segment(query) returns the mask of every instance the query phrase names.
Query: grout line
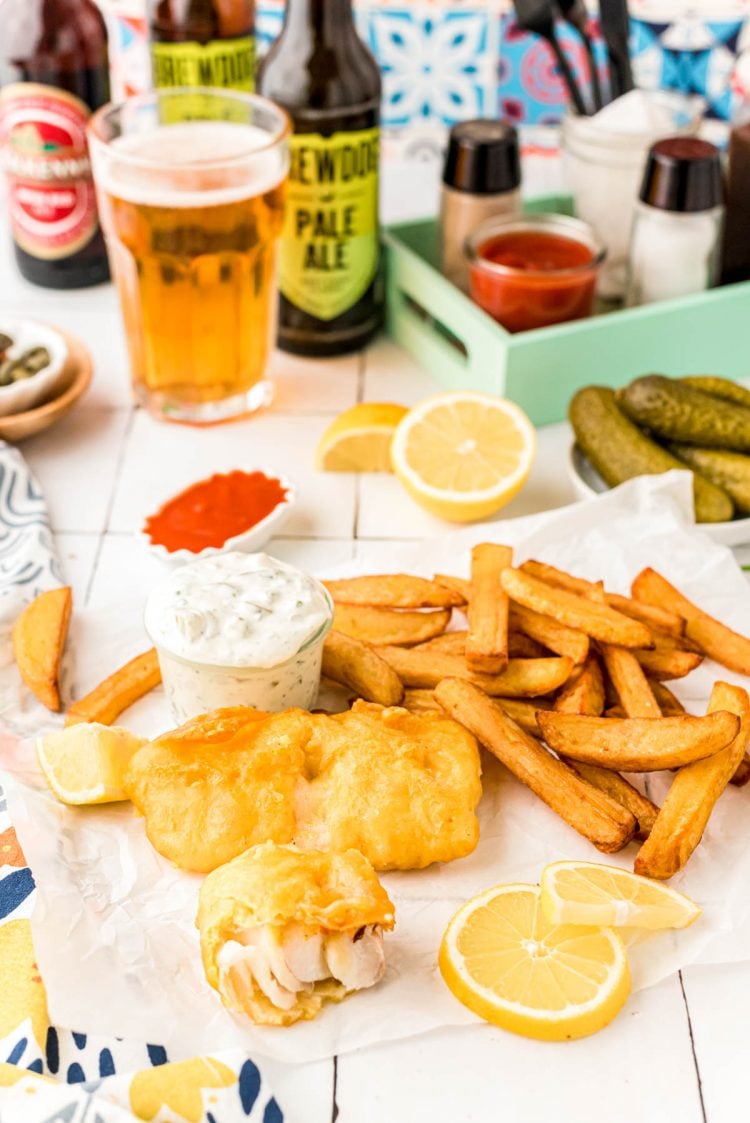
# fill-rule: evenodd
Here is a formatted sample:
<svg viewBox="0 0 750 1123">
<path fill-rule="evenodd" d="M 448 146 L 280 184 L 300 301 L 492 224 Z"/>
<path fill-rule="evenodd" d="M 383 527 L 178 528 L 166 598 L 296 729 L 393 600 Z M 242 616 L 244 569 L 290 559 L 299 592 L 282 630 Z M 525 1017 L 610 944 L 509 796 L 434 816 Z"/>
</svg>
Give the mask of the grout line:
<svg viewBox="0 0 750 1123">
<path fill-rule="evenodd" d="M 334 1054 L 333 1061 L 333 1074 L 332 1097 L 332 1106 L 331 1123 L 335 1123 L 339 1115 L 339 1108 L 337 1100 L 338 1072 L 338 1056 Z"/>
<path fill-rule="evenodd" d="M 359 528 L 361 497 L 361 477 L 358 472 L 355 477 L 354 500 L 354 506 L 352 528 L 352 540 L 356 542 L 359 532 Z M 356 398 L 357 404 L 362 403 L 364 395 L 366 363 L 366 352 L 362 351 L 358 357 L 357 385 Z"/>
<path fill-rule="evenodd" d="M 687 1018 L 690 1041 L 697 1082 L 701 1112 L 703 1123 L 707 1123 L 707 1118 L 703 1093 L 701 1074 L 697 1056 L 690 1012 L 685 990 L 682 971 L 678 971 L 678 976 L 684 1005 Z"/>
<path fill-rule="evenodd" d="M 84 599 L 84 604 L 87 605 L 92 591 L 109 525 L 115 497 L 117 491 L 124 462 L 126 450 L 133 427 L 136 414 L 135 408 L 131 408 L 130 413 L 123 434 L 115 465 L 115 472 L 111 490 L 105 513 L 103 529 L 100 534 Z"/>
</svg>

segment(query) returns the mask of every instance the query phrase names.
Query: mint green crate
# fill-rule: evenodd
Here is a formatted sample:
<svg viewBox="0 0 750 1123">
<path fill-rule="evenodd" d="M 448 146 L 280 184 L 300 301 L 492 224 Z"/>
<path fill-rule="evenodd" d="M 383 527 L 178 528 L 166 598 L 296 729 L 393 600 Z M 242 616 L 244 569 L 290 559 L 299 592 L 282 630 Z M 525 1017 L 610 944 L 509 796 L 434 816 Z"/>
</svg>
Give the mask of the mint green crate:
<svg viewBox="0 0 750 1123">
<path fill-rule="evenodd" d="M 582 386 L 596 384 L 618 388 L 641 374 L 652 372 L 674 375 L 711 373 L 737 379 L 750 375 L 750 362 L 745 344 L 750 316 L 750 282 L 714 289 L 709 292 L 639 308 L 610 311 L 581 321 L 514 334 L 508 333 L 443 276 L 436 265 L 437 223 L 432 220 L 389 226 L 384 232 L 387 285 L 387 332 L 447 389 L 476 389 L 509 398 L 522 407 L 536 426 L 564 420 L 571 395 Z M 572 213 L 571 200 L 565 196 L 530 201 L 526 210 Z"/>
</svg>

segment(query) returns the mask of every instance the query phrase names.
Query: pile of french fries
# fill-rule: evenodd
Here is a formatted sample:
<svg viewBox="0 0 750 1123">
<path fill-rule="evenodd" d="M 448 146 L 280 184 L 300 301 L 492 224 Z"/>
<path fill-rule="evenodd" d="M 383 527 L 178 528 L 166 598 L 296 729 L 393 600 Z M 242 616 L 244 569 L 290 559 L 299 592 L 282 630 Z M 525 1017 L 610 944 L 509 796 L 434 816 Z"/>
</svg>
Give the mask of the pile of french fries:
<svg viewBox="0 0 750 1123">
<path fill-rule="evenodd" d="M 335 604 L 334 629 L 325 641 L 323 675 L 368 700 L 418 711 L 443 710 L 475 735 L 481 744 L 563 819 L 604 853 L 620 851 L 635 837 L 642 842 L 635 860 L 635 872 L 657 879 L 668 879 L 684 866 L 699 843 L 714 806 L 729 782 L 743 786 L 750 778 L 750 698 L 744 688 L 716 681 L 705 716 L 690 716 L 664 682 L 688 675 L 706 656 L 740 674 L 750 675 L 750 641 L 703 612 L 653 569 L 644 569 L 633 582 L 630 597 L 607 592 L 601 582 L 590 582 L 535 560 L 514 567 L 511 548 L 486 542 L 473 548 L 470 579 L 438 574 L 430 580 L 406 574 L 367 576 L 326 582 Z M 661 809 L 623 773 L 646 774 L 669 769 L 676 771 Z M 449 631 L 456 611 L 466 615 L 465 627 Z"/>
</svg>

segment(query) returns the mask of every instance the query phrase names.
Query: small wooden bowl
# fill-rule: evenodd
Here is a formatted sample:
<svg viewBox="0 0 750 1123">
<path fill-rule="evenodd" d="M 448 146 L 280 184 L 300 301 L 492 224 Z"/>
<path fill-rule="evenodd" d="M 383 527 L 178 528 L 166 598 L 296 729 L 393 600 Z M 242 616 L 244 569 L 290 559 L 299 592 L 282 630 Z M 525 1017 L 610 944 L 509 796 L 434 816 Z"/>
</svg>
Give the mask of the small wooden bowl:
<svg viewBox="0 0 750 1123">
<path fill-rule="evenodd" d="M 87 390 L 92 378 L 92 362 L 90 354 L 80 341 L 64 332 L 59 332 L 64 338 L 69 351 L 54 397 L 38 406 L 19 413 L 0 417 L 0 438 L 12 442 L 22 441 L 44 431 L 65 416 Z"/>
</svg>

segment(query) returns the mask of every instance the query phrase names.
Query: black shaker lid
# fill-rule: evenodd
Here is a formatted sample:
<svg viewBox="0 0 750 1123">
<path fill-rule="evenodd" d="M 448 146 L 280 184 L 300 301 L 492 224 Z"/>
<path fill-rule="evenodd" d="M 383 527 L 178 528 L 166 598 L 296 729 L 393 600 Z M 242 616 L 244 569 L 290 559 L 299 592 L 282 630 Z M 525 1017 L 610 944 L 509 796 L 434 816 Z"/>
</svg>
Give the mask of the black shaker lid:
<svg viewBox="0 0 750 1123">
<path fill-rule="evenodd" d="M 474 194 L 496 194 L 516 189 L 521 183 L 521 172 L 518 134 L 512 125 L 496 119 L 475 119 L 457 124 L 451 129 L 443 174 L 443 183 L 454 189 Z"/>
<path fill-rule="evenodd" d="M 659 209 L 684 213 L 705 211 L 722 204 L 724 197 L 720 152 L 712 143 L 692 137 L 673 137 L 658 141 L 650 149 L 640 193 L 640 201 Z"/>
</svg>

